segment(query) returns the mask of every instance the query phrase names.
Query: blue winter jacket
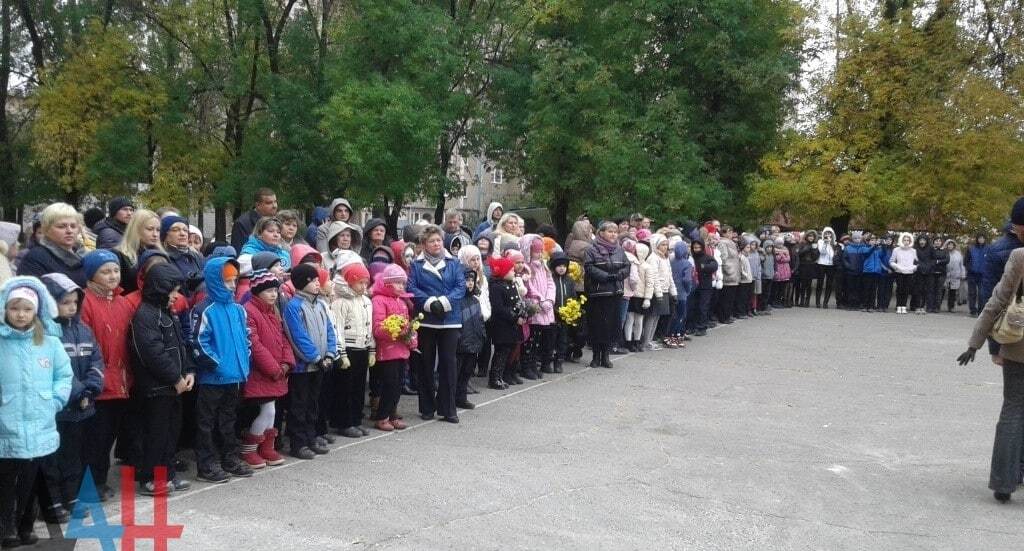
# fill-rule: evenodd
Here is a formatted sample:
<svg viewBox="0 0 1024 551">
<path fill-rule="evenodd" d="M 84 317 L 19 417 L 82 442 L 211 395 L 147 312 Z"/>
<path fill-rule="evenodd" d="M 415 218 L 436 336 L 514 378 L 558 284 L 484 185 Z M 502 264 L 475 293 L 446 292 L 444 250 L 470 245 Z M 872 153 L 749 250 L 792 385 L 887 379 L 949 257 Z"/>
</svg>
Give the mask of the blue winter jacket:
<svg viewBox="0 0 1024 551">
<path fill-rule="evenodd" d="M 987 304 L 995 287 L 1001 279 L 1010 255 L 1015 249 L 1024 247 L 1024 245 L 1011 230 L 1011 226 L 1008 222 L 1004 229 L 1004 235 L 989 246 L 985 259 L 985 267 L 979 292 L 979 299 L 982 305 Z M 988 339 L 990 354 L 997 355 L 1001 346 L 993 340 Z"/>
<path fill-rule="evenodd" d="M 890 272 L 889 262 L 891 255 L 891 251 L 882 246 L 875 246 L 868 255 L 863 264 L 863 274 L 884 275 Z"/>
<path fill-rule="evenodd" d="M 290 270 L 291 266 L 291 262 L 290 253 L 283 248 L 266 243 L 255 236 L 251 236 L 243 246 L 239 254 L 242 255 L 248 254 L 255 255 L 261 252 L 269 252 L 275 254 L 281 261 L 281 266 L 286 270 Z"/>
<path fill-rule="evenodd" d="M 967 258 L 968 262 L 966 267 L 969 275 L 979 277 L 983 277 L 986 270 L 987 257 L 991 246 L 987 244 L 983 245 L 979 245 L 975 244 L 968 248 Z"/>
<path fill-rule="evenodd" d="M 864 270 L 864 263 L 872 251 L 872 247 L 865 243 L 849 243 L 844 250 L 843 259 L 843 268 L 846 273 L 853 274 L 861 274 Z"/>
<path fill-rule="evenodd" d="M 678 292 L 679 300 L 685 300 L 694 289 L 695 287 L 693 276 L 694 265 L 690 257 L 689 245 L 683 241 L 679 241 L 675 246 L 673 250 L 674 255 L 671 261 L 671 270 L 675 286 Z"/>
<path fill-rule="evenodd" d="M 422 312 L 425 316 L 420 326 L 439 329 L 461 328 L 461 301 L 465 294 L 465 286 L 464 269 L 459 260 L 446 252 L 441 271 L 429 264 L 422 253 L 412 262 L 407 288 L 412 295 L 417 312 Z M 438 315 L 431 313 L 430 308 L 435 301 L 442 305 L 443 313 Z"/>
<path fill-rule="evenodd" d="M 250 364 L 250 348 L 246 313 L 243 307 L 234 302 L 234 293 L 225 286 L 222 273 L 225 265 L 231 263 L 238 269 L 238 261 L 225 257 L 217 257 L 206 263 L 204 270 L 207 298 L 202 304 L 194 309 L 192 316 L 193 333 L 192 352 L 196 364 L 199 383 L 206 385 L 223 385 L 244 383 L 248 377 Z"/>
<path fill-rule="evenodd" d="M 284 308 L 283 317 L 286 330 L 292 344 L 296 359 L 296 366 L 294 372 L 300 373 L 317 370 L 317 364 L 325 358 L 335 358 L 339 356 L 338 344 L 325 300 L 299 290 Z"/>
<path fill-rule="evenodd" d="M 33 290 L 39 298 L 38 316 L 47 331 L 41 345 L 34 344 L 34 330 L 20 331 L 7 325 L 4 316 L 0 316 L 0 458 L 30 459 L 49 455 L 58 449 L 60 439 L 56 428 L 56 416 L 67 403 L 72 388 L 73 374 L 69 358 L 59 338 L 60 330 L 53 321 L 57 314 L 56 304 L 42 283 L 34 277 L 23 276 L 9 279 L 0 288 L 0 312 L 5 311 L 10 293 L 16 288 L 27 287 Z"/>
<path fill-rule="evenodd" d="M 81 322 L 78 314 L 71 318 L 56 317 L 55 321 L 59 324 L 61 331 L 61 340 L 70 360 L 73 373 L 72 388 L 67 405 L 57 416 L 58 421 L 67 422 L 79 422 L 92 416 L 95 412 L 95 399 L 102 393 L 104 378 L 104 362 L 101 350 L 90 327 Z M 75 293 L 80 303 L 83 290 L 65 275 L 56 273 L 46 275 L 42 278 L 44 284 L 56 302 L 69 293 Z M 87 408 L 81 408 L 82 398 L 89 398 Z"/>
</svg>

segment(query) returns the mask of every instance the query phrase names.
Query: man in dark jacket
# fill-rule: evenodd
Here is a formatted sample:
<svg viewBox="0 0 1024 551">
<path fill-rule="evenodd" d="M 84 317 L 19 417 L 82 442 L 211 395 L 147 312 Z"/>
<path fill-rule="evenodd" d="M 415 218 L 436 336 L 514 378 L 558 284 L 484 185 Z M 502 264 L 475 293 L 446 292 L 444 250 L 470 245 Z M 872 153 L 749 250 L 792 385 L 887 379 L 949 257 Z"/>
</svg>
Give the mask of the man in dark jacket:
<svg viewBox="0 0 1024 551">
<path fill-rule="evenodd" d="M 276 193 L 268 188 L 258 188 L 254 194 L 254 208 L 235 220 L 229 241 L 236 251 L 240 251 L 252 233 L 256 223 L 261 217 L 268 217 L 276 215 L 278 208 Z"/>
<path fill-rule="evenodd" d="M 981 301 L 982 281 L 984 277 L 989 247 L 986 234 L 978 234 L 973 245 L 967 249 L 964 260 L 967 271 L 968 299 L 970 315 L 974 318 L 979 314 L 985 303 Z"/>
<path fill-rule="evenodd" d="M 124 197 L 118 197 L 108 202 L 108 216 L 96 224 L 93 229 L 96 234 L 96 249 L 113 249 L 121 242 L 127 225 L 134 213 L 135 207 L 129 199 Z"/>
<path fill-rule="evenodd" d="M 946 270 L 950 260 L 949 252 L 944 249 L 943 245 L 944 241 L 940 236 L 933 239 L 933 252 L 934 264 L 931 272 L 932 276 L 929 286 L 930 293 L 928 294 L 927 313 L 940 313 L 941 299 L 946 277 Z"/>
</svg>

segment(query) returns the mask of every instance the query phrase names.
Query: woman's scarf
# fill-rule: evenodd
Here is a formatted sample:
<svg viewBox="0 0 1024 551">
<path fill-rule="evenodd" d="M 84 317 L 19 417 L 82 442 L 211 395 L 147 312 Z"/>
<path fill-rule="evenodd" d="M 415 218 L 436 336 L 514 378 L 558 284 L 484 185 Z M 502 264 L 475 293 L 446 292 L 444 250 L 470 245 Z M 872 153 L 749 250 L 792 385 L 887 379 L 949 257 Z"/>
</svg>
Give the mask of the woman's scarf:
<svg viewBox="0 0 1024 551">
<path fill-rule="evenodd" d="M 54 243 L 45 236 L 39 241 L 38 245 L 44 247 L 70 269 L 74 270 L 82 266 L 82 257 L 80 253 L 80 249 L 75 249 L 70 251 Z"/>
</svg>

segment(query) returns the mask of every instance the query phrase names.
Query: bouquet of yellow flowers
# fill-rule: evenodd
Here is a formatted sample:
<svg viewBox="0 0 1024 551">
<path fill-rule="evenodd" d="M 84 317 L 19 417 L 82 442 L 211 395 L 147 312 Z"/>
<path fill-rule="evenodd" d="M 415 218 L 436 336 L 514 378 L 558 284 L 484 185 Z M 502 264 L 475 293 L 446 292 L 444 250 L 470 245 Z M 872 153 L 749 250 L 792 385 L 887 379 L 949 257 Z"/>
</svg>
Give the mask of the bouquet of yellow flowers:
<svg viewBox="0 0 1024 551">
<path fill-rule="evenodd" d="M 401 337 L 408 341 L 412 339 L 413 336 L 420 326 L 420 322 L 424 317 L 422 313 L 411 321 L 405 316 L 397 314 L 390 314 L 382 323 L 382 325 L 392 339 L 397 341 Z"/>
<path fill-rule="evenodd" d="M 575 327 L 578 323 L 583 313 L 583 306 L 586 302 L 586 296 L 582 296 L 578 299 L 567 299 L 565 306 L 558 308 L 558 313 L 562 320 L 568 325 Z"/>
<path fill-rule="evenodd" d="M 571 260 L 568 267 L 568 274 L 571 280 L 578 284 L 583 284 L 584 274 L 582 266 L 578 262 Z"/>
</svg>

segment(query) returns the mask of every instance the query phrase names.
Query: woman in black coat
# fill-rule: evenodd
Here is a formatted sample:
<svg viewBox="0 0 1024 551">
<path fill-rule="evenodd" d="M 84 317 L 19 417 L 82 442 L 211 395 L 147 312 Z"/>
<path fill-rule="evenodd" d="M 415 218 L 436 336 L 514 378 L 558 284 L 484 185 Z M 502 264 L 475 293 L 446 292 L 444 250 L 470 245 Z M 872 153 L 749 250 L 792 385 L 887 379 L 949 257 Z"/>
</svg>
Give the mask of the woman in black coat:
<svg viewBox="0 0 1024 551">
<path fill-rule="evenodd" d="M 86 288 L 87 282 L 82 261 L 83 252 L 80 242 L 81 229 L 83 225 L 82 216 L 70 205 L 63 203 L 54 203 L 45 208 L 41 214 L 41 224 L 42 236 L 37 245 L 31 248 L 18 263 L 17 275 L 41 277 L 49 273 L 60 273 L 66 275 L 81 288 Z"/>
<path fill-rule="evenodd" d="M 588 298 L 587 312 L 589 335 L 593 353 L 590 367 L 613 367 L 609 354 L 609 348 L 616 338 L 618 330 L 622 323 L 620 316 L 620 308 L 623 292 L 623 282 L 629 275 L 630 265 L 623 249 L 618 243 L 618 225 L 614 222 L 607 221 L 602 223 L 595 239 L 584 253 L 585 292 Z"/>
</svg>

